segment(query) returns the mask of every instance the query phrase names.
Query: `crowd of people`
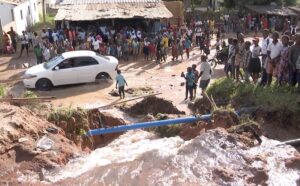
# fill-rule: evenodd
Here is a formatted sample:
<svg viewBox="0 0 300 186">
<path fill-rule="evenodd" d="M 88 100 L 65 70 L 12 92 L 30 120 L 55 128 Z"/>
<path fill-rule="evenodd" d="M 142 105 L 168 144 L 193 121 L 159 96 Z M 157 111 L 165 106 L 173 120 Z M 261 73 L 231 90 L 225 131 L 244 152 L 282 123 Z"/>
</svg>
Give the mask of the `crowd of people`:
<svg viewBox="0 0 300 186">
<path fill-rule="evenodd" d="M 216 25 L 215 20 L 199 20 L 192 22 L 189 26 L 175 27 L 168 25 L 155 34 L 148 34 L 140 28 L 134 28 L 127 26 L 120 29 L 105 26 L 96 28 L 92 31 L 88 32 L 78 27 L 74 27 L 70 29 L 43 29 L 40 33 L 28 31 L 23 31 L 22 35 L 18 36 L 12 28 L 9 33 L 4 33 L 5 37 L 5 44 L 11 47 L 6 47 L 13 52 L 17 52 L 17 41 L 21 41 L 21 48 L 19 57 L 21 57 L 25 48 L 28 56 L 28 49 L 32 47 L 38 64 L 48 60 L 67 51 L 82 50 L 91 50 L 103 55 L 109 55 L 114 56 L 120 60 L 128 61 L 130 58 L 136 60 L 141 56 L 147 61 L 155 60 L 158 63 L 164 62 L 170 53 L 173 61 L 183 60 L 183 54 L 186 53 L 187 60 L 192 46 L 200 48 L 201 58 L 203 65 L 210 53 L 212 36 L 216 34 L 216 44 L 214 45 L 217 51 L 217 57 L 221 56 L 225 64 L 225 68 L 226 75 L 239 81 L 241 78 L 250 83 L 250 76 L 255 84 L 261 78 L 260 85 L 270 85 L 275 76 L 279 85 L 284 85 L 288 84 L 293 85 L 300 84 L 300 42 L 299 34 L 295 34 L 295 30 L 292 29 L 287 18 L 283 30 L 285 31 L 279 39 L 280 34 L 274 30 L 272 20 L 265 21 L 263 16 L 258 18 L 249 14 L 239 21 L 244 21 L 245 28 L 252 29 L 263 29 L 263 38 L 261 42 L 256 36 L 252 42 L 245 41 L 242 32 L 238 32 L 237 38 L 228 38 L 228 45 L 223 37 L 223 28 Z M 195 74 L 195 67 L 190 67 L 187 74 L 181 75 L 187 79 L 187 85 L 193 84 L 193 88 L 200 77 L 204 77 L 205 80 L 209 79 L 207 73 L 212 69 L 207 67 L 203 70 L 204 76 L 201 73 Z M 223 19 L 225 27 L 230 21 L 230 17 L 224 14 Z M 190 86 L 187 86 L 187 93 L 190 92 L 190 98 L 194 98 L 195 92 L 191 92 Z M 200 83 L 202 89 L 205 89 L 209 82 Z"/>
<path fill-rule="evenodd" d="M 28 56 L 28 50 L 31 46 L 37 59 L 37 64 L 41 63 L 50 59 L 67 51 L 82 50 L 91 50 L 103 55 L 107 55 L 114 56 L 120 60 L 128 61 L 130 59 L 137 60 L 139 56 L 143 56 L 145 60 L 150 61 L 155 60 L 158 64 L 166 60 L 168 54 L 171 53 L 173 60 L 178 60 L 179 55 L 183 60 L 183 53 L 187 52 L 187 58 L 189 58 L 189 52 L 192 45 L 192 36 L 188 29 L 167 27 L 152 35 L 150 34 L 147 35 L 142 29 L 138 28 L 137 29 L 126 26 L 119 30 L 111 27 L 100 27 L 90 32 L 87 32 L 80 28 L 62 29 L 53 30 L 51 29 L 43 29 L 40 33 L 28 31 L 23 31 L 21 36 L 18 36 L 13 29 L 8 33 L 4 33 L 7 39 L 5 43 L 7 49 L 10 48 L 10 53 L 17 52 L 17 41 L 21 42 L 21 48 L 19 57 L 22 57 L 25 48 Z"/>
<path fill-rule="evenodd" d="M 259 38 L 254 38 L 252 42 L 244 40 L 244 35 L 240 33 L 237 39 L 229 38 L 228 41 L 229 45 L 228 50 L 228 59 L 225 63 L 225 71 L 228 77 L 235 78 L 238 82 L 242 77 L 246 82 L 250 82 L 250 76 L 254 83 L 258 83 L 263 86 L 271 84 L 274 76 L 276 81 L 280 86 L 289 84 L 295 86 L 298 82 L 298 86 L 300 89 L 300 35 L 298 34 L 292 35 L 288 32 L 282 35 L 281 38 L 279 33 L 275 31 L 270 35 L 269 30 L 265 29 L 263 32 L 263 40 L 260 42 Z M 261 77 L 261 81 L 258 82 L 259 77 Z"/>
<path fill-rule="evenodd" d="M 255 14 L 248 13 L 244 14 L 239 14 L 239 13 L 235 15 L 223 14 L 220 19 L 221 21 L 222 27 L 226 33 L 233 32 L 246 33 L 253 32 L 257 33 L 258 31 L 266 29 L 270 30 L 271 32 L 278 31 L 282 31 L 282 33 L 289 31 L 293 34 L 297 33 L 298 29 L 299 29 L 297 25 L 293 23 L 289 17 L 284 17 L 286 18 L 275 16 L 271 16 Z"/>
</svg>

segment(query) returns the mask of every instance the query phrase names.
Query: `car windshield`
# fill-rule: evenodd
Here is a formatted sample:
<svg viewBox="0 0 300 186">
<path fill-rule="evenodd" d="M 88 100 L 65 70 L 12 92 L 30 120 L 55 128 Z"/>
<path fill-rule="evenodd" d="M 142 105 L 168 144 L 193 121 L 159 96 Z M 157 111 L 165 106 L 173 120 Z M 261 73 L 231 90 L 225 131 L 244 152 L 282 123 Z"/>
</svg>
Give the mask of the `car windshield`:
<svg viewBox="0 0 300 186">
<path fill-rule="evenodd" d="M 55 57 L 49 61 L 45 63 L 44 62 L 44 67 L 47 69 L 49 69 L 56 65 L 61 61 L 64 59 L 62 55 L 60 55 Z"/>
<path fill-rule="evenodd" d="M 107 60 L 111 60 L 109 58 L 100 54 L 98 54 L 96 55 Z"/>
</svg>

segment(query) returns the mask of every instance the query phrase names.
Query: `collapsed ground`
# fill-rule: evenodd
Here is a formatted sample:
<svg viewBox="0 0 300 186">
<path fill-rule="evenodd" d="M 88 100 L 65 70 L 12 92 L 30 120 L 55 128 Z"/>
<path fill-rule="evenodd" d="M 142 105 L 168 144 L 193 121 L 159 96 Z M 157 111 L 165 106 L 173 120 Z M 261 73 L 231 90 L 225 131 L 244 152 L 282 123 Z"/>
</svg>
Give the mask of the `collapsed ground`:
<svg viewBox="0 0 300 186">
<path fill-rule="evenodd" d="M 1 146 L 0 157 L 1 179 L 3 183 L 16 181 L 19 176 L 33 172 L 39 174 L 39 179 L 43 181 L 43 170 L 63 165 L 82 152 L 88 153 L 92 150 L 107 145 L 123 133 L 118 133 L 88 137 L 84 134 L 91 129 L 104 128 L 127 124 L 125 120 L 110 113 L 96 109 L 86 110 L 79 108 L 75 109 L 71 107 L 54 109 L 44 104 L 37 103 L 31 104 L 24 104 L 12 103 L 15 105 L 0 103 L 1 136 L 0 141 Z M 179 136 L 185 140 L 189 140 L 198 136 L 209 130 L 220 127 L 225 129 L 233 135 L 235 139 L 243 143 L 250 148 L 259 144 L 261 135 L 282 141 L 299 138 L 300 134 L 299 121 L 299 95 L 295 93 L 293 89 L 285 89 L 274 86 L 267 88 L 262 88 L 246 84 L 238 84 L 225 78 L 219 80 L 212 84 L 208 91 L 208 96 L 194 101 L 188 105 L 193 114 L 211 114 L 211 122 L 198 122 L 190 124 L 151 128 L 146 130 L 156 133 L 160 137 Z M 161 98 L 150 96 L 138 102 L 118 105 L 117 108 L 138 121 L 146 121 L 161 120 L 186 116 L 185 112 L 179 110 L 171 101 Z M 291 163 L 299 170 L 300 159 L 295 158 Z M 245 111 L 240 118 L 233 111 L 241 109 Z M 24 96 L 29 97 L 35 97 L 28 91 Z"/>
</svg>

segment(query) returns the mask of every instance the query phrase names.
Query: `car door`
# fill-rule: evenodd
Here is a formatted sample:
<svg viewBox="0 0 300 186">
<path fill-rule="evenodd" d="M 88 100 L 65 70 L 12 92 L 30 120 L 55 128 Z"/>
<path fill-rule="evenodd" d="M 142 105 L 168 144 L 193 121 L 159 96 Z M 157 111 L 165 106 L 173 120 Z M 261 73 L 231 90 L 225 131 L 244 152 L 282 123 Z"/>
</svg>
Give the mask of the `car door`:
<svg viewBox="0 0 300 186">
<path fill-rule="evenodd" d="M 74 70 L 76 74 L 78 74 L 77 78 L 78 83 L 94 82 L 97 74 L 97 68 L 99 65 L 99 64 L 96 59 L 95 59 L 92 57 L 79 57 L 74 60 Z"/>
<path fill-rule="evenodd" d="M 64 60 L 53 68 L 52 70 L 53 74 L 52 77 L 54 85 L 62 85 L 73 84 L 77 83 L 77 75 L 74 71 L 74 58 L 69 58 Z"/>
</svg>

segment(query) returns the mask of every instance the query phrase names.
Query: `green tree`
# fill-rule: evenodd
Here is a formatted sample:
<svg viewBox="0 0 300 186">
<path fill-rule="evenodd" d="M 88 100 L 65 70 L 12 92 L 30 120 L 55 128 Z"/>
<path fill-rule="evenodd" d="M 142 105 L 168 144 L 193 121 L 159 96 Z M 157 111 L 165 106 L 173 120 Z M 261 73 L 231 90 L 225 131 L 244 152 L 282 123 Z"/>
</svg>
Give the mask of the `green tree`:
<svg viewBox="0 0 300 186">
<path fill-rule="evenodd" d="M 245 5 L 270 5 L 270 3 L 275 2 L 277 5 L 282 6 L 280 5 L 291 6 L 296 5 L 298 0 L 224 0 L 224 6 L 229 9 L 232 8 Z"/>
</svg>

